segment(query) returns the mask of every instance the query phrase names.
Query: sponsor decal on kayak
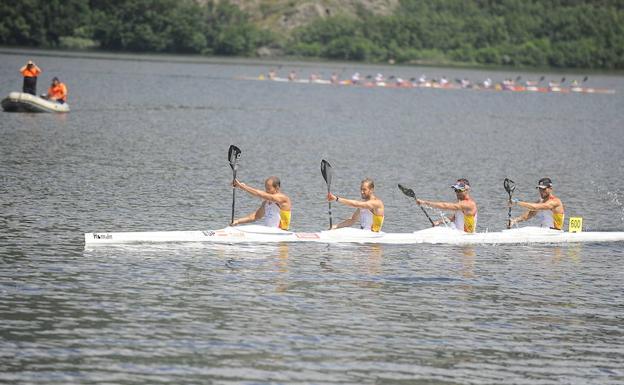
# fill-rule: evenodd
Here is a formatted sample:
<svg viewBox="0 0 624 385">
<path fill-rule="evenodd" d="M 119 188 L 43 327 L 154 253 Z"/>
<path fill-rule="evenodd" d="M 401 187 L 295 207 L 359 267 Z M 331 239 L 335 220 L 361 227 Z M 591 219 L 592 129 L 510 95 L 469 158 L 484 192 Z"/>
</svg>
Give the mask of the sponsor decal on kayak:
<svg viewBox="0 0 624 385">
<path fill-rule="evenodd" d="M 93 236 L 94 239 L 103 240 L 109 240 L 113 239 L 113 238 L 112 234 L 106 233 L 94 233 Z"/>
<path fill-rule="evenodd" d="M 320 238 L 318 233 L 295 233 L 295 235 L 297 238 L 304 239 L 318 239 Z"/>
<path fill-rule="evenodd" d="M 227 232 L 222 230 L 218 230 L 216 231 L 202 231 L 203 235 L 207 236 L 208 237 L 244 237 L 245 235 L 244 233 L 240 232 Z"/>
</svg>

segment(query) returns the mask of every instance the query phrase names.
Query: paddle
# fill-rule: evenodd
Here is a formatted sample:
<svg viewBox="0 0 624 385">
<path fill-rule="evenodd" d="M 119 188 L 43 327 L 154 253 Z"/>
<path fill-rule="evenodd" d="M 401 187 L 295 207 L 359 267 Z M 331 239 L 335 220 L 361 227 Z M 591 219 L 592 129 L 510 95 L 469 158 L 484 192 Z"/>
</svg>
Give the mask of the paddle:
<svg viewBox="0 0 624 385">
<path fill-rule="evenodd" d="M 509 196 L 509 203 L 513 202 L 512 201 L 512 195 L 516 187 L 515 182 L 505 177 L 504 182 L 504 187 Z M 510 229 L 511 227 L 511 215 L 512 209 L 510 205 L 508 212 L 508 221 L 507 228 Z"/>
<path fill-rule="evenodd" d="M 415 200 L 416 200 L 415 192 L 411 189 L 407 188 L 400 184 L 398 184 L 398 188 L 402 191 L 402 193 L 411 198 Z M 435 225 L 433 221 L 428 214 L 424 208 L 425 207 L 419 206 L 430 222 L 433 228 Z"/>
<path fill-rule="evenodd" d="M 233 176 L 232 183 L 236 180 L 236 176 L 238 165 L 238 161 L 241 155 L 241 151 L 236 145 L 230 145 L 228 152 L 228 160 L 233 172 Z M 233 193 L 232 202 L 231 221 L 230 224 L 232 224 L 234 220 L 235 208 L 235 195 L 236 189 L 234 186 L 232 189 Z"/>
<path fill-rule="evenodd" d="M 332 169 L 331 165 L 327 161 L 323 159 L 321 162 L 321 172 L 324 179 L 327 185 L 327 189 L 328 195 L 330 192 L 332 177 Z M 329 225 L 329 229 L 331 230 L 333 225 L 332 221 L 331 202 L 330 200 L 328 203 Z"/>
</svg>

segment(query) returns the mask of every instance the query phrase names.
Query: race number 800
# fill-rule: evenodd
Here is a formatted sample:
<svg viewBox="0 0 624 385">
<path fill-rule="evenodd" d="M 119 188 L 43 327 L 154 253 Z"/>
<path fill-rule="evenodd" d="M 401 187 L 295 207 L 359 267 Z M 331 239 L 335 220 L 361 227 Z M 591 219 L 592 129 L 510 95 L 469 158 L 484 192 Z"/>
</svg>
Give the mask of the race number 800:
<svg viewBox="0 0 624 385">
<path fill-rule="evenodd" d="M 569 221 L 569 232 L 571 233 L 582 232 L 582 218 L 580 217 L 571 217 Z"/>
</svg>

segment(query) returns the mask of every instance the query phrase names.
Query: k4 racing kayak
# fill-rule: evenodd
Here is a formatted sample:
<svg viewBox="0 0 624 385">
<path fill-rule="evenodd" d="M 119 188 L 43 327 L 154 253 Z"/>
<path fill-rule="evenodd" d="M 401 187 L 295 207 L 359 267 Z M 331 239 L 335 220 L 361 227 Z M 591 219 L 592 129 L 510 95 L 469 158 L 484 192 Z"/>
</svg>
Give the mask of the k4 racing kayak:
<svg viewBox="0 0 624 385">
<path fill-rule="evenodd" d="M 352 228 L 346 228 L 317 232 L 293 232 L 257 225 L 244 225 L 246 226 L 228 227 L 218 230 L 196 231 L 120 232 L 107 232 L 85 233 L 85 247 L 104 245 L 153 243 L 200 242 L 228 244 L 243 243 L 268 243 L 293 242 L 393 244 L 450 244 L 457 245 L 480 244 L 529 244 L 550 243 L 554 244 L 590 242 L 613 242 L 624 241 L 624 232 L 583 232 L 573 233 L 538 227 L 527 227 L 505 230 L 498 232 L 469 233 L 445 227 L 435 227 L 409 233 L 394 233 L 374 232 Z"/>
</svg>

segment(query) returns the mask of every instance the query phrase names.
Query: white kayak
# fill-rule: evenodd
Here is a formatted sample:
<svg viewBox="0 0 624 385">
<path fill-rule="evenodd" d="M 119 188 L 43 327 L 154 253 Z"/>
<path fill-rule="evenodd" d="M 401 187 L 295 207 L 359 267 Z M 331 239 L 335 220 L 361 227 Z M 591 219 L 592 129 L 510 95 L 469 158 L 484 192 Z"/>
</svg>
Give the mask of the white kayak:
<svg viewBox="0 0 624 385">
<path fill-rule="evenodd" d="M 67 103 L 59 103 L 55 101 L 51 101 L 31 94 L 19 92 L 11 92 L 8 96 L 1 101 L 1 105 L 4 110 L 8 112 L 52 112 L 65 113 L 71 111 Z"/>
<path fill-rule="evenodd" d="M 457 245 L 480 244 L 517 244 L 550 243 L 611 242 L 624 241 L 624 232 L 586 232 L 572 233 L 537 227 L 526 227 L 500 231 L 470 234 L 450 228 L 438 227 L 407 233 L 394 233 L 374 232 L 352 228 L 345 228 L 334 230 L 308 233 L 304 232 L 293 232 L 257 225 L 245 225 L 247 226 L 228 227 L 219 230 L 199 231 L 122 232 L 109 232 L 85 233 L 85 247 L 103 245 L 142 243 L 189 242 L 200 242 L 232 244 L 237 243 L 269 243 L 292 242 L 343 243 L 402 244 L 450 244 Z"/>
</svg>

